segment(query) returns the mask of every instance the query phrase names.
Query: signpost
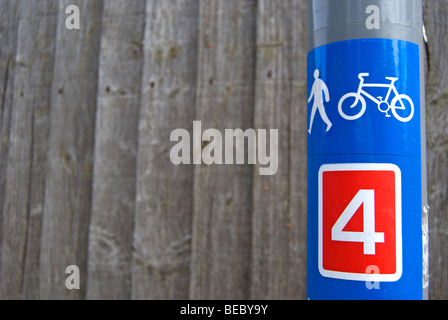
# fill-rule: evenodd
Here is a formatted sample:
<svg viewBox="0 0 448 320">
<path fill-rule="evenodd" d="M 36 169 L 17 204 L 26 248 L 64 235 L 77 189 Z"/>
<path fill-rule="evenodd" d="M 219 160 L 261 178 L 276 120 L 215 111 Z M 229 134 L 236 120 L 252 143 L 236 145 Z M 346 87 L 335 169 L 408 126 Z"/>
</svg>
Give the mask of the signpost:
<svg viewBox="0 0 448 320">
<path fill-rule="evenodd" d="M 309 0 L 308 115 L 308 299 L 427 299 L 428 276 L 427 239 L 424 230 L 427 226 L 426 155 L 424 84 L 424 53 L 422 7 L 421 0 L 339 0 Z"/>
</svg>

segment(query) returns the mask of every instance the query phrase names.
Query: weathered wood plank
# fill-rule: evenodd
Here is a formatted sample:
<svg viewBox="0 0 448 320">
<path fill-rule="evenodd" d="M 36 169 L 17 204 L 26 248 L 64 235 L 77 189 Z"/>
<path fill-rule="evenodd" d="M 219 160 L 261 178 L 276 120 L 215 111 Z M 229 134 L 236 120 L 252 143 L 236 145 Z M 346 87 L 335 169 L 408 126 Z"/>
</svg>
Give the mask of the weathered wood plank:
<svg viewBox="0 0 448 320">
<path fill-rule="evenodd" d="M 0 272 L 0 287 L 4 296 L 11 299 L 39 297 L 39 261 L 43 203 L 43 188 L 47 147 L 48 115 L 54 61 L 55 39 L 55 29 L 57 18 L 57 3 L 50 0 L 29 3 L 22 1 L 20 5 L 20 16 L 15 76 L 10 141 L 6 182 L 5 204 L 3 209 L 4 217 L 4 237 L 2 245 L 2 260 Z"/>
<path fill-rule="evenodd" d="M 91 206 L 94 130 L 95 126 L 98 58 L 103 4 L 102 0 L 65 0 L 59 2 L 60 8 L 57 28 L 56 51 L 53 86 L 51 96 L 47 172 L 45 183 L 45 199 L 40 266 L 40 299 L 75 299 L 84 298 L 86 293 L 87 245 Z M 67 290 L 65 286 L 65 268 L 70 265 L 77 265 L 80 269 L 80 290 Z M 68 5 L 77 5 L 80 10 L 80 30 L 68 30 L 65 25 L 66 16 L 65 9 Z"/>
<path fill-rule="evenodd" d="M 297 299 L 306 299 L 306 284 L 307 230 L 307 110 L 306 106 L 307 96 L 307 55 L 308 51 L 307 44 L 307 4 L 303 1 L 294 1 L 291 9 L 292 21 L 291 33 L 292 49 L 291 62 L 292 82 L 290 112 L 290 147 L 289 151 L 290 163 L 290 212 L 291 222 L 287 227 L 290 231 L 290 243 L 288 251 L 290 264 L 288 274 L 290 281 L 284 298 Z"/>
<path fill-rule="evenodd" d="M 190 298 L 195 299 L 248 299 L 250 283 L 252 185 L 254 167 L 250 165 L 216 165 L 208 166 L 203 164 L 195 166 L 192 252 Z M 200 18 L 198 64 L 198 85 L 196 111 L 196 119 L 202 121 L 202 130 L 213 128 L 224 134 L 225 129 L 253 129 L 255 61 L 256 0 L 230 0 L 208 1 L 200 1 Z"/>
<path fill-rule="evenodd" d="M 430 299 L 448 299 L 448 293 L 448 191 L 448 115 L 446 107 L 448 103 L 448 75 L 446 71 L 448 64 L 448 43 L 446 35 L 448 31 L 446 19 L 448 12 L 448 3 L 444 1 L 424 1 L 424 14 L 428 39 L 428 65 L 427 88 L 427 130 L 428 152 L 428 175 L 430 215 Z"/>
<path fill-rule="evenodd" d="M 306 55 L 305 35 L 305 17 L 306 3 L 283 0 L 258 1 L 257 38 L 257 72 L 255 102 L 255 129 L 278 129 L 279 139 L 278 145 L 279 167 L 277 174 L 273 176 L 255 176 L 253 190 L 254 205 L 253 224 L 253 249 L 251 299 L 292 299 L 303 298 L 305 293 L 306 221 L 306 135 L 305 78 L 305 67 L 303 55 Z"/>
<path fill-rule="evenodd" d="M 18 1 L 14 0 L 0 1 L 0 100 L 0 191 L 0 208 L 2 212 L 0 215 L 0 264 L 2 256 L 3 229 L 4 211 L 4 202 L 5 194 L 8 189 L 6 182 L 6 175 L 8 160 L 9 140 L 13 99 L 15 60 L 17 42 L 18 26 L 19 18 Z M 2 289 L 0 287 L 0 296 L 4 297 Z"/>
<path fill-rule="evenodd" d="M 94 177 L 92 201 L 92 214 L 89 237 L 88 284 L 87 299 L 131 299 L 132 246 L 133 242 L 136 185 L 135 187 L 138 134 L 138 126 L 143 59 L 142 54 L 142 45 L 145 17 L 145 1 L 137 0 L 126 1 L 118 0 L 105 1 L 101 46 L 96 124 L 94 162 Z"/>
<path fill-rule="evenodd" d="M 196 0 L 147 0 L 146 19 L 141 110 L 139 126 L 136 215 L 135 221 L 132 298 L 137 299 L 188 299 L 191 232 L 191 222 L 193 171 L 192 166 L 174 166 L 170 160 L 170 136 L 172 131 L 178 128 L 190 128 L 194 117 L 194 112 L 196 85 L 196 65 L 198 14 L 198 4 Z"/>
</svg>

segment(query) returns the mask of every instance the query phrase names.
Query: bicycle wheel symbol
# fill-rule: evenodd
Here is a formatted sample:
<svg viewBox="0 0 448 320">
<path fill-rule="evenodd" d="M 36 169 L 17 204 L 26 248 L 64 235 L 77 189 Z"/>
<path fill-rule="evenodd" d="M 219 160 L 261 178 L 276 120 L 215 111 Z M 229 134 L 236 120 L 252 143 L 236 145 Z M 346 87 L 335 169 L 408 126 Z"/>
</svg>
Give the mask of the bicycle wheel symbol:
<svg viewBox="0 0 448 320">
<path fill-rule="evenodd" d="M 415 111 L 413 102 L 409 96 L 401 94 L 401 95 L 396 96 L 392 101 L 390 108 L 392 112 L 392 113 L 396 119 L 402 122 L 408 122 L 413 118 L 414 114 Z"/>
<path fill-rule="evenodd" d="M 366 110 L 366 102 L 364 98 L 356 93 L 349 93 L 343 96 L 339 102 L 338 107 L 339 112 L 342 117 L 347 120 L 356 120 L 363 116 Z"/>
</svg>

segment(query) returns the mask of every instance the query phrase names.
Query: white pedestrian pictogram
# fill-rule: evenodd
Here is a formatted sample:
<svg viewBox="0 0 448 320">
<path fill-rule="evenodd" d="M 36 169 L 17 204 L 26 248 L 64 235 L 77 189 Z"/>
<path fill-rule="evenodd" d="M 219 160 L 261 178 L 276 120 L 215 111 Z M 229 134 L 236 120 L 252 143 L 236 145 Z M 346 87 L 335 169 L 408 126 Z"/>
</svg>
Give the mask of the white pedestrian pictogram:
<svg viewBox="0 0 448 320">
<path fill-rule="evenodd" d="M 314 96 L 314 101 L 311 113 L 310 124 L 309 128 L 308 133 L 311 134 L 314 118 L 317 110 L 319 110 L 320 115 L 322 119 L 327 125 L 326 133 L 332 128 L 332 124 L 327 115 L 324 106 L 324 100 L 323 93 L 325 96 L 325 100 L 327 103 L 330 102 L 330 96 L 329 91 L 327 86 L 323 80 L 319 79 L 319 74 L 320 74 L 319 70 L 315 70 L 314 75 L 315 80 L 313 84 L 309 99 L 308 98 L 308 103 L 310 103 Z"/>
<path fill-rule="evenodd" d="M 412 99 L 408 96 L 403 94 L 399 94 L 395 86 L 395 82 L 400 78 L 392 77 L 386 77 L 386 80 L 390 80 L 390 84 L 378 84 L 372 83 L 366 84 L 364 78 L 369 76 L 369 73 L 360 73 L 358 76 L 360 83 L 357 92 L 345 94 L 339 102 L 338 107 L 339 112 L 342 117 L 347 120 L 356 120 L 363 116 L 366 110 L 366 101 L 363 95 L 376 103 L 380 112 L 385 113 L 385 117 L 391 117 L 388 111 L 391 111 L 394 117 L 401 122 L 409 122 L 414 117 L 414 105 Z M 384 101 L 382 96 L 375 98 L 363 89 L 370 88 L 387 88 L 388 91 Z M 393 92 L 395 96 L 389 104 L 389 100 Z M 354 108 L 354 111 L 349 111 Z"/>
</svg>

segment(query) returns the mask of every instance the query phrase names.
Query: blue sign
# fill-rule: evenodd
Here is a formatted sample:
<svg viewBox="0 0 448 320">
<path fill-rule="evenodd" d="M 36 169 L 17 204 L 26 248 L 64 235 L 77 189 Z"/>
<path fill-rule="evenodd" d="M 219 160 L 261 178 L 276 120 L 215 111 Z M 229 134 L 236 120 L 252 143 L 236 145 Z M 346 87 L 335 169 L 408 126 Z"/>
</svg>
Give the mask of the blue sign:
<svg viewBox="0 0 448 320">
<path fill-rule="evenodd" d="M 420 62 L 418 45 L 410 42 L 387 39 L 359 39 L 332 43 L 315 49 L 308 54 L 308 273 L 308 299 L 422 299 L 422 234 L 420 92 Z"/>
</svg>

